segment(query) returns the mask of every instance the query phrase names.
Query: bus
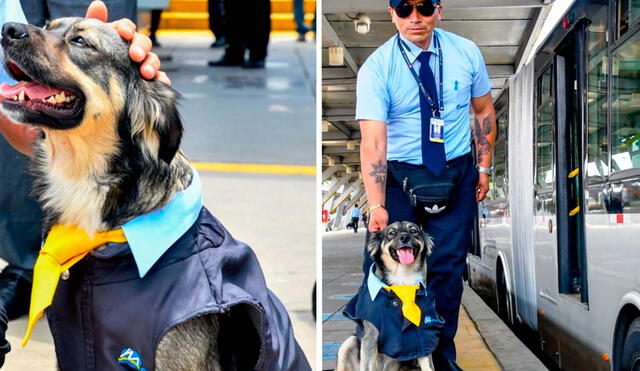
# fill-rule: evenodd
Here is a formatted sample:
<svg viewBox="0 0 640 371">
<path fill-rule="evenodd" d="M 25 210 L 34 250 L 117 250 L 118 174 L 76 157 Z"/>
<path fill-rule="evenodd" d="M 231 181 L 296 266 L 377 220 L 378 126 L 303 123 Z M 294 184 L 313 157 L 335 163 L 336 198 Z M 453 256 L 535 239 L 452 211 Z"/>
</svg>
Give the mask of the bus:
<svg viewBox="0 0 640 371">
<path fill-rule="evenodd" d="M 498 128 L 493 161 L 494 174 L 489 195 L 479 206 L 473 241 L 467 260 L 469 285 L 485 299 L 507 323 L 534 333 L 540 347 L 560 368 L 568 370 L 640 370 L 640 0 L 576 0 L 569 7 L 560 21 L 545 38 L 533 57 L 510 78 L 495 101 Z"/>
</svg>

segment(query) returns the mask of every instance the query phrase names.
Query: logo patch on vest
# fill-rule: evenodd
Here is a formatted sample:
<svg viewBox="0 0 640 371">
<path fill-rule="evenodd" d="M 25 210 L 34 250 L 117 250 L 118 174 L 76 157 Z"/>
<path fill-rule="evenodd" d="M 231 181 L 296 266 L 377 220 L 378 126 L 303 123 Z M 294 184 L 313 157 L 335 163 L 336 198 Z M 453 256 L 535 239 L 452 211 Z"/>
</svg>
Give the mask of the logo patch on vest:
<svg viewBox="0 0 640 371">
<path fill-rule="evenodd" d="M 436 318 L 431 317 L 430 315 L 426 315 L 424 318 L 424 324 L 428 325 L 435 322 L 444 324 L 445 323 L 444 319 L 442 319 L 438 314 Z"/>
<path fill-rule="evenodd" d="M 122 349 L 118 358 L 118 363 L 124 366 L 128 369 L 139 371 L 146 371 L 146 369 L 142 367 L 142 359 L 138 352 L 131 348 Z"/>
</svg>

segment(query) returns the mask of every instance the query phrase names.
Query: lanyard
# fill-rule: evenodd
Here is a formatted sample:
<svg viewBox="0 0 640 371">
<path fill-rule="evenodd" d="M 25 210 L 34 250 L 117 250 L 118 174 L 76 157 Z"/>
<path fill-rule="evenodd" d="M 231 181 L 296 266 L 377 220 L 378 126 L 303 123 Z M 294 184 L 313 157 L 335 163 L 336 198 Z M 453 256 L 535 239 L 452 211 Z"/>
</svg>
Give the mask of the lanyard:
<svg viewBox="0 0 640 371">
<path fill-rule="evenodd" d="M 407 57 L 405 49 L 410 50 L 409 48 L 400 37 L 399 33 L 396 35 L 401 53 L 414 78 L 418 84 L 421 92 L 425 97 L 432 110 L 432 116 L 440 118 L 440 113 L 444 111 L 443 96 L 443 62 L 441 45 L 438 39 L 437 35 L 434 30 L 433 37 L 434 44 L 438 50 L 439 70 L 439 99 L 438 106 L 435 105 L 432 99 L 427 92 L 413 66 L 410 62 L 408 57 Z"/>
</svg>

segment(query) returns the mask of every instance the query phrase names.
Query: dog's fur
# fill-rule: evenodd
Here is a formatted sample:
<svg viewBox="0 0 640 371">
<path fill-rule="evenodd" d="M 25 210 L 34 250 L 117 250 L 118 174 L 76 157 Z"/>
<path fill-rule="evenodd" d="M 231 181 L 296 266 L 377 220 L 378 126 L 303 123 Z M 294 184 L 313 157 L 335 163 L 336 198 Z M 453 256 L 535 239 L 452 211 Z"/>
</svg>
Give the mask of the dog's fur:
<svg viewBox="0 0 640 371">
<path fill-rule="evenodd" d="M 3 39 L 7 71 L 17 80 L 32 80 L 73 94 L 76 98 L 59 110 L 45 109 L 42 104 L 5 100 L 2 107 L 4 113 L 14 121 L 36 125 L 42 128 L 43 136 L 34 147 L 35 191 L 43 207 L 46 229 L 55 224 L 72 224 L 92 233 L 117 227 L 137 216 L 165 206 L 176 192 L 184 189 L 191 182 L 191 167 L 179 149 L 183 128 L 176 106 L 176 92 L 157 81 L 146 81 L 140 77 L 137 65 L 130 60 L 127 45 L 112 27 L 96 20 L 77 18 L 64 18 L 53 21 L 44 29 L 23 25 L 19 32 L 26 32 L 28 36 L 12 42 Z M 155 359 L 156 370 L 211 370 L 230 369 L 221 358 L 229 359 L 234 356 L 220 354 L 218 345 L 223 333 L 225 315 L 210 314 L 196 318 L 168 331 L 158 344 Z"/>
<path fill-rule="evenodd" d="M 373 273 L 387 285 L 414 285 L 427 279 L 427 266 L 426 259 L 431 253 L 433 246 L 432 238 L 417 225 L 410 222 L 405 221 L 392 223 L 382 230 L 371 235 L 367 248 L 376 265 L 376 269 Z M 378 352 L 378 341 L 379 333 L 376 327 L 364 319 L 363 324 L 364 333 L 360 343 L 355 335 L 347 338 L 340 347 L 338 354 L 336 371 L 379 371 L 412 370 L 412 366 L 399 362 L 384 354 Z M 398 258 L 397 249 L 403 247 L 412 247 L 415 258 L 413 264 L 401 264 Z M 431 355 L 417 359 L 420 370 L 425 371 L 433 370 Z"/>
</svg>

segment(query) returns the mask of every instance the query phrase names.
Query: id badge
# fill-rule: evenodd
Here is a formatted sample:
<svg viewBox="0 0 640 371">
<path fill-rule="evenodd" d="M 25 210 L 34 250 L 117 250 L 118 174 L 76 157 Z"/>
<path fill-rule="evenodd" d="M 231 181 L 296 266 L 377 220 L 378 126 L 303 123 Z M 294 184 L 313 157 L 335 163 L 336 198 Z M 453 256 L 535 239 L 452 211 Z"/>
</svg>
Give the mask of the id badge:
<svg viewBox="0 0 640 371">
<path fill-rule="evenodd" d="M 432 117 L 430 121 L 430 133 L 429 138 L 431 142 L 444 143 L 444 120 L 436 117 Z"/>
</svg>

